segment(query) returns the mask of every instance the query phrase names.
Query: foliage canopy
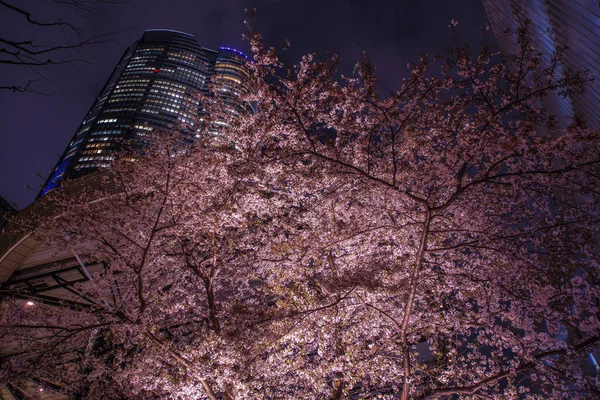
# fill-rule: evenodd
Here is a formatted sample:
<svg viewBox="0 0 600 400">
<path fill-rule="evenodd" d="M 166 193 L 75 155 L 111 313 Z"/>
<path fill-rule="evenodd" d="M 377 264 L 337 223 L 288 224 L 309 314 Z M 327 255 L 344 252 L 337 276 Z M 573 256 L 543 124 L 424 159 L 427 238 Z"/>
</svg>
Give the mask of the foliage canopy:
<svg viewBox="0 0 600 400">
<path fill-rule="evenodd" d="M 308 54 L 295 68 L 285 69 L 274 50 L 263 48 L 258 34 L 252 34 L 254 90 L 245 100 L 255 102 L 259 112 L 240 116 L 209 103 L 211 118 L 226 123 L 225 133 L 233 145 L 222 147 L 206 136 L 187 148 L 167 134 L 134 163 L 122 157 L 111 170 L 121 192 L 108 196 L 93 192 L 94 202 L 54 194 L 65 210 L 46 224 L 46 239 L 80 250 L 86 262 L 105 262 L 106 272 L 76 289 L 94 302 L 93 308 L 26 306 L 4 298 L 1 335 L 28 349 L 5 365 L 4 377 L 43 377 L 87 398 L 268 398 L 400 397 L 406 399 L 503 397 L 508 398 L 556 398 L 592 396 L 600 390 L 595 372 L 586 370 L 586 354 L 598 350 L 599 328 L 598 208 L 600 177 L 597 132 L 574 125 L 560 135 L 541 134 L 534 129 L 550 119 L 538 103 L 548 92 L 579 90 L 586 75 L 558 76 L 555 64 L 542 65 L 544 58 L 532 48 L 521 29 L 518 68 L 511 69 L 486 47 L 474 58 L 463 43 L 452 41 L 439 75 L 430 74 L 430 60 L 424 55 L 398 90 L 383 99 L 378 94 L 374 68 L 365 58 L 353 78 L 336 79 L 336 57 L 318 63 Z"/>
</svg>

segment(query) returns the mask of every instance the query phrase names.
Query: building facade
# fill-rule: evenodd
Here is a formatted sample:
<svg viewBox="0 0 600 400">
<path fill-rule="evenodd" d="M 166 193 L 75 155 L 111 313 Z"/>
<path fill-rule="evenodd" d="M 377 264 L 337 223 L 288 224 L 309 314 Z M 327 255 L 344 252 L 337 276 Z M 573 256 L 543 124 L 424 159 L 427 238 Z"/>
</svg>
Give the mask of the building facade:
<svg viewBox="0 0 600 400">
<path fill-rule="evenodd" d="M 16 213 L 16 211 L 14 207 L 7 202 L 4 198 L 0 196 L 0 231 L 1 233 L 2 229 L 6 224 L 10 216 Z"/>
<path fill-rule="evenodd" d="M 246 56 L 235 49 L 223 47 L 216 51 L 200 47 L 193 35 L 169 30 L 147 30 L 140 39 L 127 49 L 77 130 L 43 187 L 38 197 L 59 186 L 63 180 L 77 178 L 108 166 L 125 143 L 135 147 L 143 147 L 151 141 L 152 136 L 161 131 L 177 129 L 187 141 L 200 133 L 203 109 L 204 96 L 219 96 L 233 113 L 239 113 L 248 107 L 237 99 L 248 91 L 249 75 Z M 205 127 L 209 134 L 218 135 L 216 127 Z"/>
<path fill-rule="evenodd" d="M 516 6 L 519 10 L 520 18 L 530 20 L 530 37 L 535 48 L 551 55 L 557 47 L 562 49 L 561 72 L 569 70 L 576 71 L 587 69 L 596 77 L 600 77 L 600 2 L 589 0 L 482 0 L 491 26 L 503 54 L 516 54 L 517 46 L 516 36 L 510 34 L 507 30 L 515 31 L 518 25 L 514 10 Z M 543 105 L 557 117 L 559 128 L 565 128 L 576 119 L 592 129 L 598 128 L 600 121 L 600 85 L 587 85 L 583 94 L 575 94 L 564 97 L 554 94 L 545 98 Z"/>
</svg>

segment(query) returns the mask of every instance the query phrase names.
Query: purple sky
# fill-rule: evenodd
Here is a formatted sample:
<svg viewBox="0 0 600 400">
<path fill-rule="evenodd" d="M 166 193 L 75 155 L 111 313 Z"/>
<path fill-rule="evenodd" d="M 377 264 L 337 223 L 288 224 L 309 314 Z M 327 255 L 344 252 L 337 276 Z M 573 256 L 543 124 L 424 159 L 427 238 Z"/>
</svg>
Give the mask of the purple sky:
<svg viewBox="0 0 600 400">
<path fill-rule="evenodd" d="M 0 64 L 0 86 L 38 78 L 35 88 L 46 95 L 0 91 L 0 196 L 22 209 L 33 201 L 43 180 L 34 175 L 39 172 L 46 177 L 55 164 L 125 49 L 142 35 L 143 30 L 161 28 L 178 30 L 195 35 L 201 46 L 214 49 L 223 46 L 236 47 L 247 53 L 248 47 L 241 37 L 244 30 L 244 8 L 257 8 L 256 27 L 269 45 L 279 46 L 288 38 L 293 46 L 286 54 L 287 61 L 295 64 L 303 54 L 331 51 L 341 56 L 341 71 L 348 74 L 366 49 L 377 66 L 382 93 L 386 93 L 398 87 L 402 78 L 408 75 L 407 62 L 418 59 L 422 52 L 440 53 L 452 34 L 448 26 L 451 19 L 458 20 L 461 39 L 471 42 L 475 48 L 480 41 L 479 28 L 487 21 L 481 0 L 463 0 L 456 2 L 445 0 L 302 0 L 201 0 L 130 0 L 122 4 L 105 6 L 95 12 L 77 13 L 49 1 L 27 0 L 7 0 L 32 12 L 32 17 L 45 21 L 56 14 L 82 28 L 82 36 L 87 37 L 106 32 L 123 31 L 114 36 L 114 41 L 91 47 L 82 55 L 87 62 L 53 66 L 38 70 L 44 75 L 38 75 L 33 71 Z M 47 34 L 49 30 L 33 29 L 25 23 L 24 17 L 2 8 L 0 15 L 0 38 L 14 39 L 57 40 L 70 33 Z M 35 190 L 26 190 L 25 185 L 29 185 Z"/>
</svg>

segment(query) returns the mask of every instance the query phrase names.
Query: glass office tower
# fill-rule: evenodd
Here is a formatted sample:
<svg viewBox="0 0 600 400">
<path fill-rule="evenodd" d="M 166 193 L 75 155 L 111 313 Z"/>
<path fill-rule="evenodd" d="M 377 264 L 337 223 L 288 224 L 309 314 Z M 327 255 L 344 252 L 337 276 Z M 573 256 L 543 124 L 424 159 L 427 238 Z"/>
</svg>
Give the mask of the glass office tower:
<svg viewBox="0 0 600 400">
<path fill-rule="evenodd" d="M 516 30 L 517 21 L 512 8 L 517 7 L 522 10 L 520 16 L 523 20 L 530 19 L 530 37 L 534 46 L 538 49 L 550 54 L 555 50 L 555 44 L 563 49 L 560 68 L 564 71 L 569 70 L 578 71 L 586 67 L 596 78 L 600 77 L 600 2 L 588 0 L 483 0 L 491 27 L 503 54 L 516 54 L 517 47 L 516 36 L 508 34 L 507 29 Z M 564 128 L 570 124 L 575 117 L 592 129 L 598 128 L 600 121 L 600 86 L 596 84 L 587 86 L 583 94 L 575 94 L 564 97 L 554 94 L 545 98 L 543 104 L 558 117 L 559 127 Z"/>
<path fill-rule="evenodd" d="M 108 166 L 125 143 L 142 147 L 151 141 L 153 135 L 161 130 L 176 129 L 191 141 L 197 133 L 197 116 L 203 114 L 202 97 L 197 94 L 207 95 L 213 93 L 221 97 L 234 114 L 249 108 L 237 99 L 248 90 L 249 75 L 246 56 L 234 49 L 224 47 L 216 51 L 200 47 L 193 35 L 169 30 L 147 30 L 142 38 L 127 49 L 81 124 L 40 192 L 38 197 L 59 186 L 64 179 L 73 179 Z M 217 135 L 217 130 L 209 128 Z M 212 79 L 214 84 L 209 88 Z"/>
</svg>

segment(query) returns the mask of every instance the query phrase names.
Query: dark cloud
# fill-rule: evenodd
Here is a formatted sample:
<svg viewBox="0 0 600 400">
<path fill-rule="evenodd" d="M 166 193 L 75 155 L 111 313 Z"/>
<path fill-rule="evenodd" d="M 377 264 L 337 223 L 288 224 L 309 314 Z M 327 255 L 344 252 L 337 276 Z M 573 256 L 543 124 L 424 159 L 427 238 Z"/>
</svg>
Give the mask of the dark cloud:
<svg viewBox="0 0 600 400">
<path fill-rule="evenodd" d="M 43 182 L 34 176 L 37 171 L 45 175 L 54 165 L 127 46 L 137 40 L 145 29 L 165 28 L 178 30 L 194 34 L 201 46 L 213 49 L 224 44 L 247 51 L 249 46 L 240 38 L 244 32 L 244 8 L 257 8 L 255 28 L 262 33 L 267 44 L 279 46 L 288 38 L 293 44 L 285 56 L 288 61 L 296 63 L 302 54 L 333 52 L 342 56 L 341 72 L 348 74 L 366 49 L 379 70 L 381 92 L 386 93 L 394 89 L 407 74 L 406 63 L 418 58 L 422 52 L 440 53 L 450 36 L 449 20 L 459 20 L 461 38 L 477 44 L 479 29 L 486 21 L 481 0 L 450 2 L 446 0 L 399 0 L 393 1 L 371 0 L 313 0 L 295 1 L 273 0 L 182 0 L 160 1 L 132 0 L 120 5 L 103 6 L 98 11 L 81 13 L 59 7 L 56 3 L 31 0 L 19 0 L 20 5 L 33 11 L 33 15 L 45 18 L 60 14 L 82 27 L 84 36 L 120 31 L 110 42 L 90 48 L 80 55 L 87 61 L 44 69 L 42 77 L 28 70 L 2 68 L 2 81 L 30 77 L 42 79 L 38 87 L 52 96 L 0 92 L 0 100 L 2 105 L 0 155 L 0 195 L 22 208 L 34 200 L 36 192 L 23 189 L 26 184 L 35 187 Z M 16 15 L 10 15 L 4 9 L 0 16 L 0 37 L 21 38 L 45 38 L 56 41 L 75 38 L 70 31 L 53 35 L 31 29 Z"/>
</svg>

